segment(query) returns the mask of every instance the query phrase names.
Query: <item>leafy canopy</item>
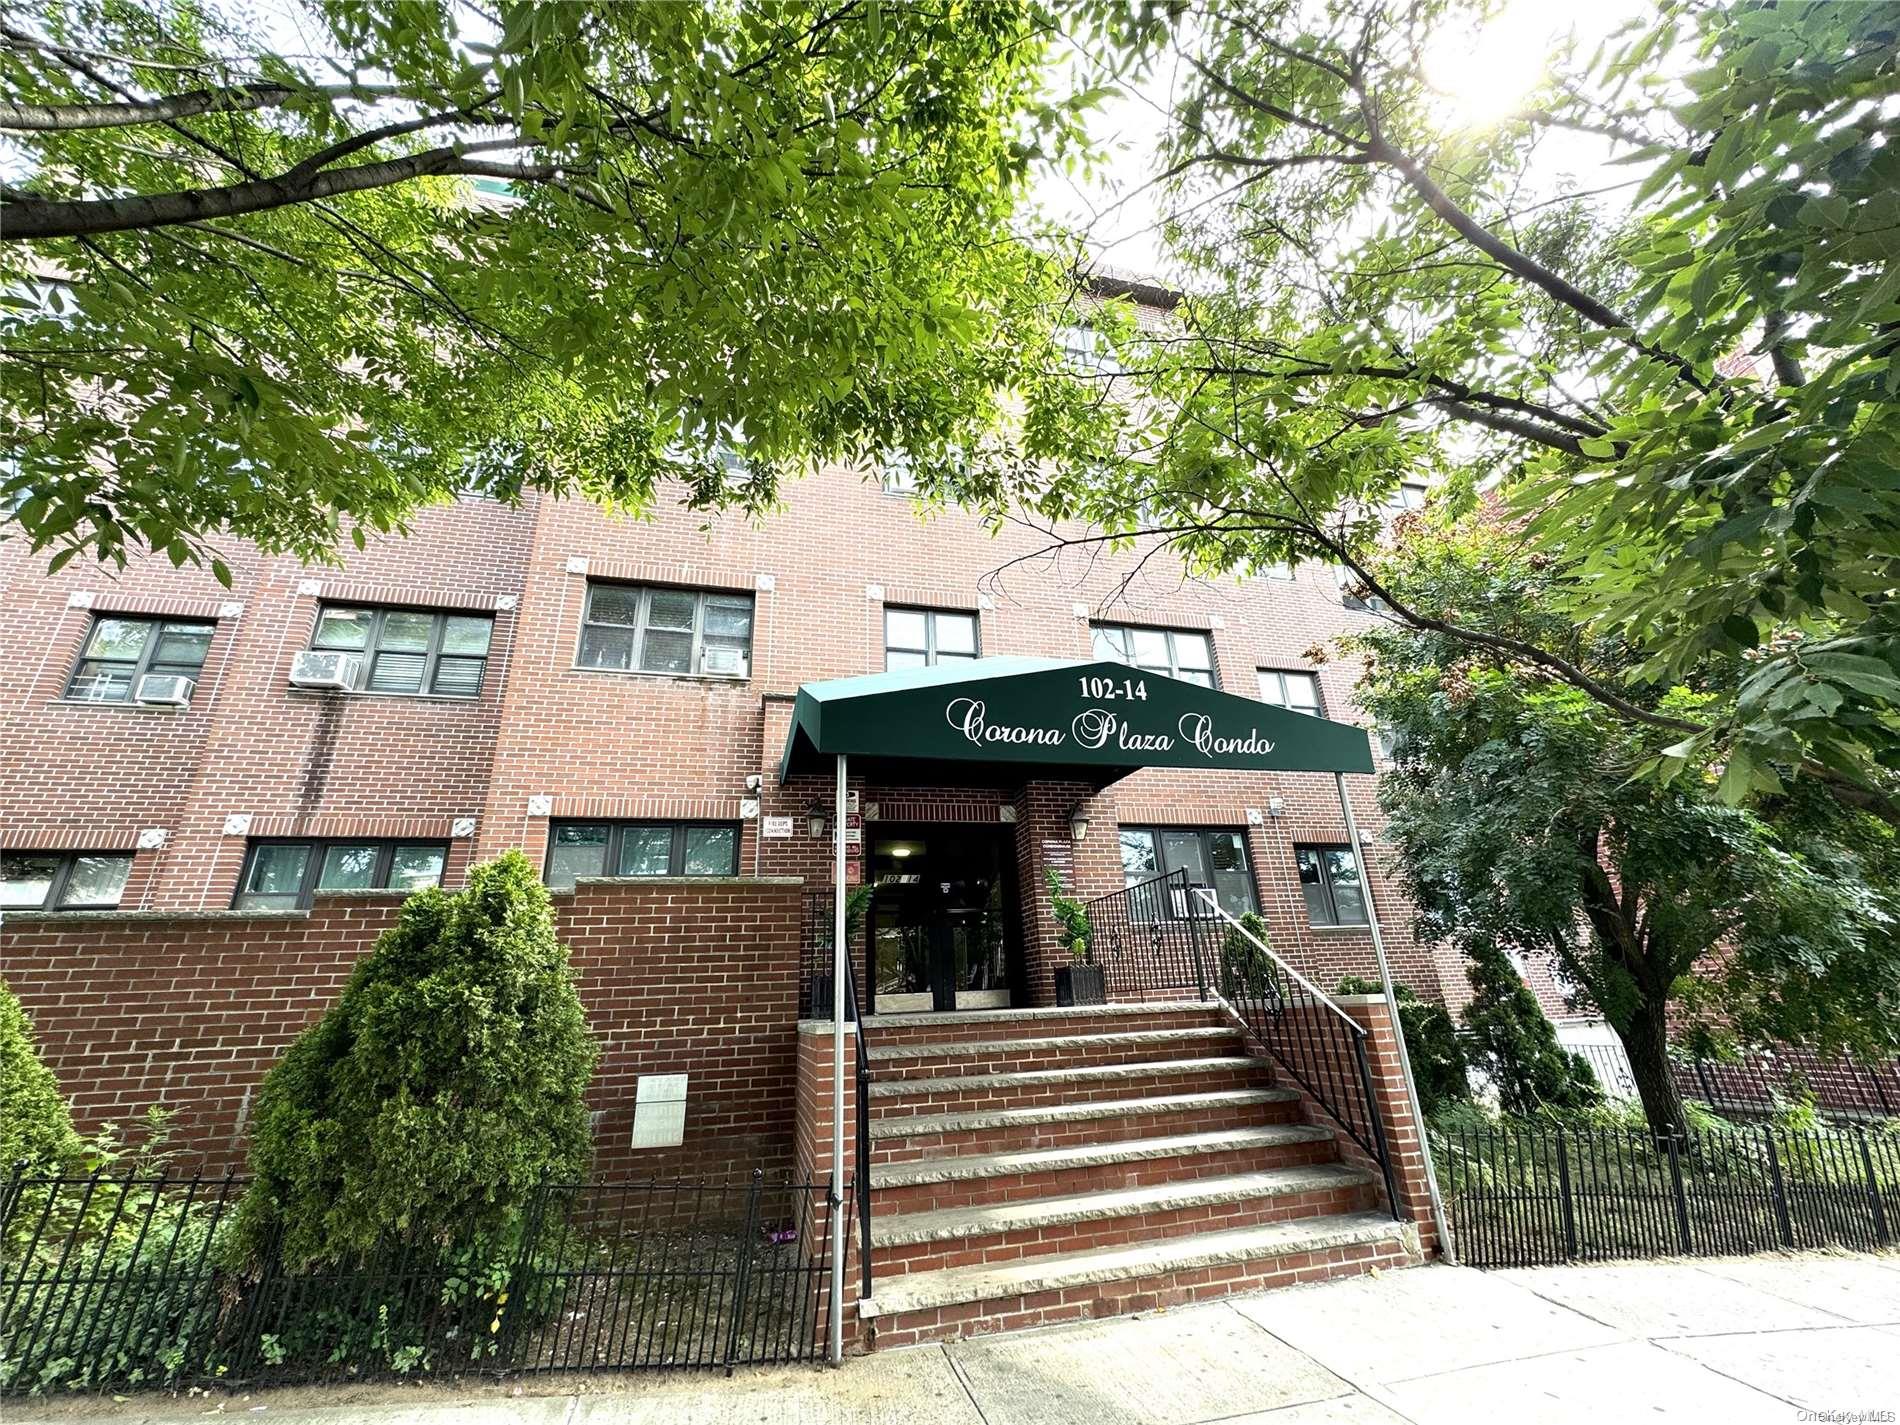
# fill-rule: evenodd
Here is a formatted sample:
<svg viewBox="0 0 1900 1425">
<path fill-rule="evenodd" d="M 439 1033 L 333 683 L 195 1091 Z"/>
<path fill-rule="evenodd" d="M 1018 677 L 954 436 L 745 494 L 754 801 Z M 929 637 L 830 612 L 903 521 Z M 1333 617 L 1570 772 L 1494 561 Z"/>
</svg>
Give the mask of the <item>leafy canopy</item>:
<svg viewBox="0 0 1900 1425">
<path fill-rule="evenodd" d="M 555 937 L 547 892 L 525 856 L 513 851 L 473 870 L 463 891 L 427 889 L 405 901 L 398 921 L 357 965 L 336 1003 L 291 1046 L 260 1087 L 250 1160 L 255 1177 L 237 1213 L 238 1252 L 255 1262 L 275 1244 L 292 1266 L 350 1260 L 384 1241 L 437 1245 L 506 1235 L 537 1183 L 576 1179 L 590 1162 L 590 1128 L 583 1095 L 597 1057 L 564 950 Z"/>
<path fill-rule="evenodd" d="M 1698 1024 L 1710 1038 L 1757 1043 L 1781 1040 L 1882 1058 L 1900 1044 L 1900 840 L 1887 822 L 1842 806 L 1809 781 L 1748 808 L 1725 805 L 1715 794 L 1716 770 L 1704 761 L 1667 783 L 1631 776 L 1667 734 L 1632 722 L 1532 663 L 1451 635 L 1392 624 L 1360 636 L 1368 668 L 1359 690 L 1363 707 L 1395 736 L 1395 764 L 1381 780 L 1381 794 L 1422 938 L 1449 942 L 1474 958 L 1502 950 L 1552 957 L 1624 1039 L 1652 1124 L 1684 1121 L 1665 1068 L 1671 1018 Z M 1403 597 L 1458 610 L 1461 621 L 1484 634 L 1547 645 L 1599 678 L 1615 679 L 1637 655 L 1623 641 L 1572 625 L 1560 601 L 1574 571 L 1527 550 L 1516 523 L 1492 518 L 1445 530 L 1417 524 L 1379 570 Z M 1655 709 L 1694 711 L 1718 694 L 1679 688 L 1657 698 Z"/>
<path fill-rule="evenodd" d="M 1662 0 L 1596 55 L 1559 51 L 1520 112 L 1487 129 L 1455 127 L 1420 58 L 1430 44 L 1482 26 L 1490 7 L 1472 0 L 1245 0 L 1202 10 L 1142 57 L 1175 78 L 1158 182 L 1168 246 L 1188 294 L 1172 325 L 1152 333 L 1109 324 L 1133 391 L 1114 460 L 1093 460 L 1025 493 L 1045 516 L 1086 522 L 1064 541 L 1159 532 L 1203 571 L 1312 559 L 1336 562 L 1370 585 L 1384 499 L 1402 479 L 1443 480 L 1448 498 L 1494 482 L 1529 519 L 1523 537 L 1559 561 L 1541 597 L 1556 612 L 1628 647 L 1612 678 L 1595 678 L 1549 645 L 1516 652 L 1631 721 L 1670 731 L 1668 772 L 1722 757 L 1727 801 L 1775 791 L 1796 769 L 1899 821 L 1893 780 L 1900 758 L 1900 240 L 1900 6 L 1796 0 L 1715 6 Z M 1719 704 L 1661 708 L 1654 697 L 1708 658 L 1760 658 Z M 1587 193 L 1565 174 L 1555 134 L 1589 134 L 1627 180 Z M 1458 617 L 1388 599 L 1413 626 L 1459 631 Z"/>
<path fill-rule="evenodd" d="M 1010 222 L 1033 158 L 1069 146 L 1075 116 L 1042 92 L 1048 16 L 1032 2 L 568 4 L 279 0 L 270 13 L 191 0 L 62 0 L 0 17 L 0 126 L 17 161 L 0 192 L 0 426 L 13 466 L 0 465 L 0 503 L 34 545 L 121 562 L 142 545 L 194 560 L 221 531 L 312 560 L 461 490 L 577 492 L 637 512 L 672 480 L 695 507 L 770 508 L 782 473 L 904 449 L 925 470 L 955 459 L 973 478 L 1057 450 L 1081 399 L 1049 354 L 1050 301 L 1068 289 L 1059 264 L 1022 243 Z"/>
</svg>

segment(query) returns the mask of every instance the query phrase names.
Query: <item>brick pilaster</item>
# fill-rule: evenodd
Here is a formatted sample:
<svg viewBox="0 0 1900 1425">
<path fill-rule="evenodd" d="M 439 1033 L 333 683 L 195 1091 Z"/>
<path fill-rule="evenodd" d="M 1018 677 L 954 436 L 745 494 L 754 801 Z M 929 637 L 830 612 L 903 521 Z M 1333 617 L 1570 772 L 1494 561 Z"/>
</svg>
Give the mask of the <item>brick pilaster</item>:
<svg viewBox="0 0 1900 1425">
<path fill-rule="evenodd" d="M 1384 1125 L 1399 1200 L 1397 1211 L 1417 1224 L 1422 1249 L 1428 1257 L 1439 1249 L 1428 1183 L 1424 1129 L 1411 1108 L 1405 1086 L 1404 1071 L 1389 998 L 1382 994 L 1338 996 L 1335 1001 L 1367 1031 L 1366 1047 L 1375 1104 Z"/>
</svg>

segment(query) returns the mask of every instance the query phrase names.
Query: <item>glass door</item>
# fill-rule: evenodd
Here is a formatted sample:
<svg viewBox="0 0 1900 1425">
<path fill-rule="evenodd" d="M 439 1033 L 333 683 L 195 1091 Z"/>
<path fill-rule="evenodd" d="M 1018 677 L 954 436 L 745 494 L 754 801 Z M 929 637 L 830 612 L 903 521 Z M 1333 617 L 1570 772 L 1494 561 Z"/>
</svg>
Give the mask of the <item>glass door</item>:
<svg viewBox="0 0 1900 1425">
<path fill-rule="evenodd" d="M 1010 897 L 1002 839 L 988 828 L 930 826 L 913 828 L 878 827 L 869 838 L 869 865 L 873 895 L 866 918 L 868 974 L 874 1013 L 1006 1007 L 1010 1004 Z"/>
</svg>

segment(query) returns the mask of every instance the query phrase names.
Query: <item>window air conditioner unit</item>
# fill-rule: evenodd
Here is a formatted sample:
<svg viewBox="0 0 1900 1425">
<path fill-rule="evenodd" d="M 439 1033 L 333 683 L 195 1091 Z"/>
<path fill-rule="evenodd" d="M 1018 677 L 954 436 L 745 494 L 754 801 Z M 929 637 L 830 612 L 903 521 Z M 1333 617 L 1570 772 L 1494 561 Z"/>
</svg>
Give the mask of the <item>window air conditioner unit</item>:
<svg viewBox="0 0 1900 1425">
<path fill-rule="evenodd" d="M 707 674 L 743 676 L 746 672 L 746 658 L 743 650 L 730 646 L 707 646 L 702 651 L 702 671 Z"/>
<path fill-rule="evenodd" d="M 294 655 L 288 681 L 296 688 L 352 690 L 356 685 L 361 666 L 361 654 L 346 652 L 303 650 Z"/>
<path fill-rule="evenodd" d="M 180 707 L 188 706 L 196 681 L 188 676 L 148 674 L 140 677 L 135 698 L 139 703 Z"/>
</svg>

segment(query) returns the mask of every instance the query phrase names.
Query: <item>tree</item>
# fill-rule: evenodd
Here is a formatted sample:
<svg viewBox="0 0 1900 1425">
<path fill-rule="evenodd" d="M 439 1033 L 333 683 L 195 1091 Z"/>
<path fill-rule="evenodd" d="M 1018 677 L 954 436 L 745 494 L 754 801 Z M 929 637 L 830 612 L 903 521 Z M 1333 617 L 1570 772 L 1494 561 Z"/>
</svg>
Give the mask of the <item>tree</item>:
<svg viewBox="0 0 1900 1425">
<path fill-rule="evenodd" d="M 1495 1087 L 1502 1111 L 1524 1117 L 1544 1108 L 1563 1110 L 1590 1108 L 1604 1099 L 1595 1075 L 1583 1056 L 1560 1046 L 1555 1029 L 1511 960 L 1496 943 L 1468 943 L 1467 975 L 1475 995 L 1461 1013 L 1470 1039 L 1469 1055 Z"/>
<path fill-rule="evenodd" d="M 335 1004 L 294 1042 L 260 1087 L 250 1159 L 254 1180 L 239 1206 L 237 1252 L 255 1263 L 275 1244 L 292 1266 L 350 1261 L 384 1240 L 429 1246 L 504 1240 L 537 1184 L 577 1178 L 589 1164 L 591 1131 L 583 1095 L 597 1057 L 564 950 L 555 938 L 547 891 L 524 856 L 513 851 L 473 870 L 463 891 L 418 891 L 355 969 Z"/>
<path fill-rule="evenodd" d="M 1900 822 L 1900 604 L 1900 223 L 1900 145 L 1894 142 L 1893 98 L 1900 89 L 1900 6 L 1800 0 L 1714 6 L 1665 0 L 1593 58 L 1562 51 L 1518 112 L 1487 128 L 1457 127 L 1421 56 L 1434 43 L 1476 42 L 1489 8 L 1472 0 L 1366 0 L 1330 5 L 1254 0 L 1199 11 L 1148 59 L 1176 66 L 1157 191 L 1187 296 L 1169 329 L 1144 333 L 1117 326 L 1122 383 L 1135 389 L 1116 461 L 1097 461 L 1026 492 L 1059 544 L 1153 534 L 1202 573 L 1309 559 L 1333 562 L 1410 626 L 1500 649 L 1564 681 L 1635 727 L 1668 733 L 1655 773 L 1720 762 L 1722 798 L 1735 805 L 1801 774 Z M 1528 518 L 1523 538 L 1560 560 L 1545 599 L 1631 651 L 1609 679 L 1539 642 L 1515 644 L 1384 586 L 1372 566 L 1385 498 L 1402 479 L 1441 479 L 1453 501 L 1477 478 L 1496 483 Z M 1547 150 L 1558 132 L 1592 134 L 1630 177 L 1607 192 L 1579 192 Z M 1650 693 L 1710 659 L 1758 658 L 1717 702 L 1663 708 Z"/>
<path fill-rule="evenodd" d="M 314 560 L 456 493 L 578 492 L 637 513 L 670 481 L 695 508 L 771 509 L 780 478 L 832 459 L 867 464 L 901 448 L 925 471 L 954 461 L 969 479 L 1057 450 L 1090 401 L 1048 353 L 1056 303 L 1072 288 L 1060 262 L 1023 242 L 1011 222 L 1031 162 L 1074 138 L 1074 111 L 1041 92 L 1049 19 L 1036 3 L 740 3 L 719 6 L 282 0 L 270 13 L 191 0 L 78 0 L 0 16 L 0 125 L 16 164 L 0 190 L 0 423 L 13 465 L 0 464 L 0 507 L 36 547 L 120 562 L 142 546 L 213 565 L 221 533 Z"/>
<path fill-rule="evenodd" d="M 1625 718 L 1540 666 L 1451 634 L 1392 625 L 1363 634 L 1362 705 L 1393 735 L 1395 763 L 1381 780 L 1381 796 L 1422 937 L 1471 950 L 1505 949 L 1549 957 L 1601 1012 L 1624 1044 L 1648 1121 L 1657 1129 L 1684 1121 L 1668 1058 L 1672 1019 L 1732 1042 L 1790 1041 L 1874 1058 L 1900 1047 L 1900 841 L 1888 823 L 1843 806 L 1809 782 L 1743 809 L 1717 797 L 1718 768 L 1696 764 L 1668 783 L 1631 777 L 1666 735 Z M 1445 530 L 1416 523 L 1381 568 L 1390 586 L 1425 605 L 1457 608 L 1461 621 L 1484 634 L 1547 645 L 1596 677 L 1616 679 L 1635 655 L 1618 640 L 1578 628 L 1553 596 L 1575 573 L 1527 551 L 1516 522 L 1492 518 Z M 1656 696 L 1655 709 L 1691 715 L 1718 693 L 1678 689 Z"/>
</svg>

